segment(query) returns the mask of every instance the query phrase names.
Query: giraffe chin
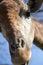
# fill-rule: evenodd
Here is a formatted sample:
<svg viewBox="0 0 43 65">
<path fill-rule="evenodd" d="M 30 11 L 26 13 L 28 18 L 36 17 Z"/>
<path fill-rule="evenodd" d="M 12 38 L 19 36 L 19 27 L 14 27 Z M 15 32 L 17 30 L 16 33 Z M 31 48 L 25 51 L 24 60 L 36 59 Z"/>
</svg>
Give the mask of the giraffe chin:
<svg viewBox="0 0 43 65">
<path fill-rule="evenodd" d="M 30 61 L 31 57 L 31 50 L 28 49 L 24 50 L 22 48 L 18 48 L 20 49 L 16 50 L 16 52 L 11 56 L 13 64 L 18 65 L 24 65 L 25 63 Z"/>
</svg>

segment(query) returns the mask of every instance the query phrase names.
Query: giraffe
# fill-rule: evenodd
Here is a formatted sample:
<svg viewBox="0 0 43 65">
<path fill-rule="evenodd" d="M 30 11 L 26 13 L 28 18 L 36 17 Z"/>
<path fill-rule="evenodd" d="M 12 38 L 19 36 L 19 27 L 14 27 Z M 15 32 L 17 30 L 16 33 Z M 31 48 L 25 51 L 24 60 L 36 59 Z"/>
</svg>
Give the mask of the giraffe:
<svg viewBox="0 0 43 65">
<path fill-rule="evenodd" d="M 32 54 L 31 49 L 33 41 L 34 43 L 34 44 L 41 48 L 42 50 L 43 48 L 43 24 L 39 23 L 38 20 L 37 20 L 30 16 L 30 13 L 33 13 L 37 11 L 40 7 L 43 1 L 41 0 L 42 1 L 36 0 L 35 0 L 33 4 L 33 0 L 29 0 L 28 3 L 25 4 L 23 0 L 0 0 L 0 32 L 2 32 L 3 36 L 6 38 L 9 43 L 9 48 L 11 56 L 11 57 L 13 64 L 18 65 L 27 65 L 25 64 L 29 65 L 28 64 L 31 58 L 31 52 Z M 37 41 L 37 45 L 36 43 Z"/>
</svg>

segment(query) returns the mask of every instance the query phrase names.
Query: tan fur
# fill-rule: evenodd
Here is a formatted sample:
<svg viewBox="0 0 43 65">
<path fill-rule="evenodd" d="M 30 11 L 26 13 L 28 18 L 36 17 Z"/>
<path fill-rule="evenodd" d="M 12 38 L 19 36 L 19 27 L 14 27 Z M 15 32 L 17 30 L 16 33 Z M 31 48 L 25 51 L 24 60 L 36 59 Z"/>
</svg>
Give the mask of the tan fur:
<svg viewBox="0 0 43 65">
<path fill-rule="evenodd" d="M 12 57 L 12 60 L 15 65 L 20 65 L 28 61 L 30 61 L 31 55 L 31 51 L 28 49 L 26 48 L 24 51 L 21 47 L 21 49 L 18 49 L 18 54 L 19 52 L 18 56 L 14 57 L 16 58 Z"/>
<path fill-rule="evenodd" d="M 34 44 L 36 44 L 39 48 L 43 49 L 43 23 L 42 23 L 39 21 L 33 18 L 32 17 L 32 21 L 34 25 L 35 29 L 34 42 L 33 40 Z"/>
</svg>

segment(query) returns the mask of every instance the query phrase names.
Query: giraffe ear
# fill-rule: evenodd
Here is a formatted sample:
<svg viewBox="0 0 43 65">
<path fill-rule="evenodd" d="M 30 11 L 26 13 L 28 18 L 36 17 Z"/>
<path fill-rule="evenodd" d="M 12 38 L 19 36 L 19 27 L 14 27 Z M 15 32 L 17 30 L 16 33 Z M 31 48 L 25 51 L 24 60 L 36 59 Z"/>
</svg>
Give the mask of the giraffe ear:
<svg viewBox="0 0 43 65">
<path fill-rule="evenodd" d="M 28 3 L 27 3 L 30 8 L 31 13 L 34 13 L 35 12 L 40 8 L 43 1 L 43 0 L 28 0 Z"/>
</svg>

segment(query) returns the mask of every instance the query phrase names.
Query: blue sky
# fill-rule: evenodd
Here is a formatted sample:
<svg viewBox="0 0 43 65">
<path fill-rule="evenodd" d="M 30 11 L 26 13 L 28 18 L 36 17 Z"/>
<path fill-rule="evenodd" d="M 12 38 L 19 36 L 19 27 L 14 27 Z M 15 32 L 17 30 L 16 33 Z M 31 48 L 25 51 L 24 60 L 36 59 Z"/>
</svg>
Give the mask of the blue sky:
<svg viewBox="0 0 43 65">
<path fill-rule="evenodd" d="M 3 35 L 0 33 L 0 64 L 11 64 L 12 62 L 11 62 L 11 57 L 9 52 L 9 46 L 7 40 L 3 37 Z M 33 45 L 31 50 L 32 50 L 32 56 L 30 61 L 30 65 L 43 65 L 43 51 L 34 45 Z M 42 14 L 40 13 L 34 14 L 33 16 L 35 16 L 36 18 L 38 18 L 38 19 L 43 19 L 43 13 Z M 26 2 L 26 0 L 25 1 Z M 40 14 L 41 14 L 41 15 Z M 42 15 L 42 16 L 41 15 Z"/>
<path fill-rule="evenodd" d="M 26 2 L 27 2 L 27 0 L 23 0 Z"/>
</svg>

